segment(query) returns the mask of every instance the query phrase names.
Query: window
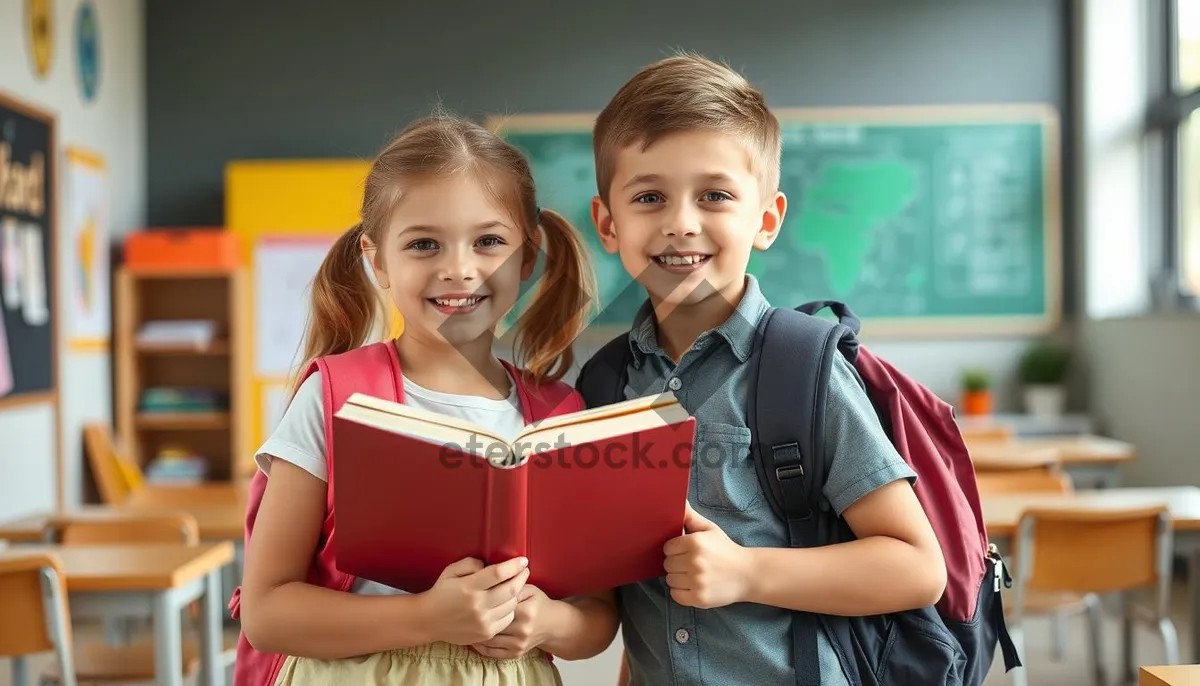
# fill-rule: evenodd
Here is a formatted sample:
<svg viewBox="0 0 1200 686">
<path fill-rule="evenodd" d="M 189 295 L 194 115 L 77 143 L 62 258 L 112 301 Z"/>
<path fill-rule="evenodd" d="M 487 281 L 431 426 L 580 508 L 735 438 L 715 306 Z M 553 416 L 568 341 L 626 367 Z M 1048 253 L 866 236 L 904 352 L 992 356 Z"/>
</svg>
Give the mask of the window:
<svg viewBox="0 0 1200 686">
<path fill-rule="evenodd" d="M 1167 154 L 1166 182 L 1170 185 L 1171 211 L 1167 213 L 1166 266 L 1177 275 L 1182 294 L 1193 297 L 1200 294 L 1200 0 L 1168 0 L 1175 5 L 1168 8 L 1168 49 L 1169 69 L 1167 102 L 1164 133 L 1167 144 L 1174 148 L 1174 155 Z"/>
</svg>

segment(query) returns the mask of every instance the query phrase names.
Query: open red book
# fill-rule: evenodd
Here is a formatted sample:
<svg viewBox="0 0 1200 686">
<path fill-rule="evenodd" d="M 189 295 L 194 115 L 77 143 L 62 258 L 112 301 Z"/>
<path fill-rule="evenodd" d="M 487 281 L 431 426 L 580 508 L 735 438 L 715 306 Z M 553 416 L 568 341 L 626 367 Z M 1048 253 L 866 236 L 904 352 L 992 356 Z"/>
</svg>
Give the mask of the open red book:
<svg viewBox="0 0 1200 686">
<path fill-rule="evenodd" d="M 352 395 L 333 420 L 334 465 L 331 477 L 335 498 L 337 567 L 345 572 L 416 594 L 430 588 L 447 565 L 469 556 L 490 564 L 521 556 L 529 558 L 529 582 L 556 599 L 663 576 L 663 544 L 682 533 L 696 420 L 668 393 L 554 417 L 527 427 L 511 442 L 457 419 L 360 394 Z"/>
</svg>

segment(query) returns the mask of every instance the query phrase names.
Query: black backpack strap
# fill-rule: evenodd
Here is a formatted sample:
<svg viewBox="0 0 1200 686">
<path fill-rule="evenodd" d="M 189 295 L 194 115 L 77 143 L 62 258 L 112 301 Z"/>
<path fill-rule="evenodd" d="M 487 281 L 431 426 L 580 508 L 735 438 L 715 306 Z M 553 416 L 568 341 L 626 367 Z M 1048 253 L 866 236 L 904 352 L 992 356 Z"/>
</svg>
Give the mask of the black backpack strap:
<svg viewBox="0 0 1200 686">
<path fill-rule="evenodd" d="M 809 547 L 825 544 L 820 506 L 826 471 L 823 429 L 828 381 L 835 354 L 853 360 L 858 346 L 853 328 L 818 318 L 803 311 L 773 308 L 762 317 L 756 339 L 760 354 L 755 355 L 755 392 L 749 395 L 747 413 L 753 433 L 752 452 L 762 487 L 775 513 L 786 522 L 791 547 Z M 821 682 L 817 640 L 820 619 L 813 613 L 797 612 L 793 618 L 794 663 L 797 683 L 801 686 L 819 686 Z"/>
<path fill-rule="evenodd" d="M 575 386 L 589 408 L 597 407 L 625 400 L 624 389 L 627 382 L 627 370 L 632 358 L 628 333 L 617 336 L 608 342 L 584 364 L 577 379 Z"/>
</svg>

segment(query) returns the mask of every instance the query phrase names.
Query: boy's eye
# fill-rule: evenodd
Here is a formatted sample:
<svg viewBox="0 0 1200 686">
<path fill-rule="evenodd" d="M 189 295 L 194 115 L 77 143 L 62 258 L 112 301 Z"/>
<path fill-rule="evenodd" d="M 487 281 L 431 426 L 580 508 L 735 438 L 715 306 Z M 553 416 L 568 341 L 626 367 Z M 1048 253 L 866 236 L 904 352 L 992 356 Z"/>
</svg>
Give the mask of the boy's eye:
<svg viewBox="0 0 1200 686">
<path fill-rule="evenodd" d="M 655 192 L 648 192 L 634 197 L 634 203 L 655 203 L 661 201 L 661 195 Z"/>
<path fill-rule="evenodd" d="M 488 235 L 479 239 L 480 246 L 487 248 L 500 246 L 505 244 L 504 240 L 498 236 L 492 235 Z"/>
<path fill-rule="evenodd" d="M 436 242 L 431 239 L 417 239 L 408 244 L 407 248 L 411 250 L 424 251 L 436 250 L 438 246 Z"/>
<path fill-rule="evenodd" d="M 704 200 L 710 202 L 720 202 L 731 199 L 730 195 L 722 191 L 708 191 L 703 196 Z"/>
</svg>

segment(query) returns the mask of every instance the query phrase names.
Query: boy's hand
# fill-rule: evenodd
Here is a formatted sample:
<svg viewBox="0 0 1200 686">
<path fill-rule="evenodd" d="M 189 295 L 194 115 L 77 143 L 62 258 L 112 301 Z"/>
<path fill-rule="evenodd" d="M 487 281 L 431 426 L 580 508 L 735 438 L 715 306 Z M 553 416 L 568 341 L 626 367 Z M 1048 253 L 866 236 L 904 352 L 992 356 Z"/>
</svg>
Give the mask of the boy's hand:
<svg viewBox="0 0 1200 686">
<path fill-rule="evenodd" d="M 673 599 L 683 605 L 700 608 L 715 608 L 741 601 L 746 596 L 751 577 L 748 551 L 730 539 L 718 526 L 695 511 L 688 503 L 685 517 L 685 534 L 669 541 L 664 545 L 666 580 Z"/>
<path fill-rule="evenodd" d="M 526 584 L 521 591 L 512 622 L 491 639 L 472 645 L 481 654 L 497 659 L 516 658 L 537 647 L 548 640 L 552 619 L 552 605 L 558 601 L 551 600 L 542 590 L 531 584 Z"/>
</svg>

